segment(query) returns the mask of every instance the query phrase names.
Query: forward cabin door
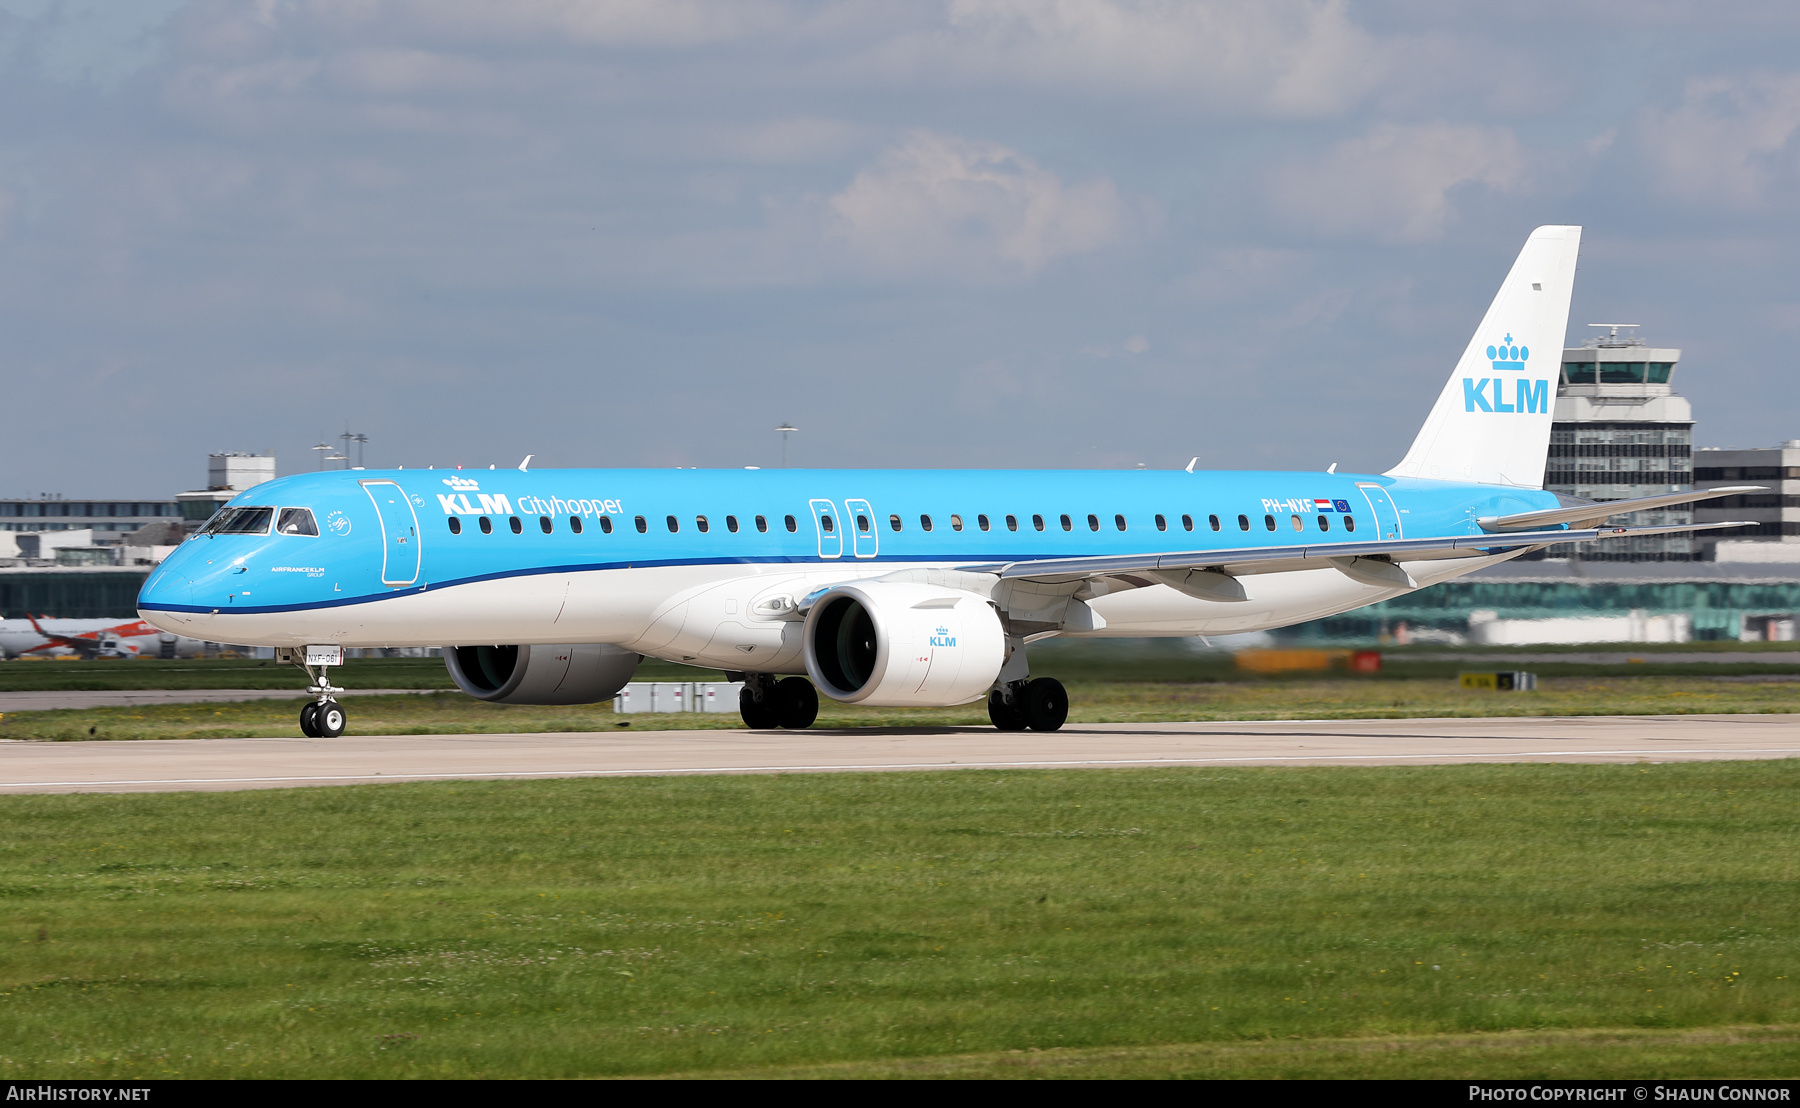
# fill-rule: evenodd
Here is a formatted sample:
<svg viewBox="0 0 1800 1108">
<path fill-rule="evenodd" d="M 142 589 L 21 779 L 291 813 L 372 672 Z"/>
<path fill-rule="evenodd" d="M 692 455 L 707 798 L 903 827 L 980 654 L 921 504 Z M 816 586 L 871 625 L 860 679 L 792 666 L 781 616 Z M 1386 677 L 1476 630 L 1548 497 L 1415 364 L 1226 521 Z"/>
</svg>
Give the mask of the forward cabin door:
<svg viewBox="0 0 1800 1108">
<path fill-rule="evenodd" d="M 831 500 L 816 499 L 809 501 L 817 532 L 819 556 L 823 559 L 839 559 L 843 552 L 843 515 Z"/>
<path fill-rule="evenodd" d="M 1377 525 L 1376 539 L 1384 541 L 1404 538 L 1398 512 L 1386 488 L 1376 484 L 1358 483 L 1358 487 L 1370 507 Z"/>
<path fill-rule="evenodd" d="M 404 586 L 414 584 L 419 577 L 421 561 L 419 526 L 413 504 L 398 484 L 391 480 L 361 480 L 361 484 L 376 509 L 383 535 L 381 581 L 387 586 Z"/>
</svg>

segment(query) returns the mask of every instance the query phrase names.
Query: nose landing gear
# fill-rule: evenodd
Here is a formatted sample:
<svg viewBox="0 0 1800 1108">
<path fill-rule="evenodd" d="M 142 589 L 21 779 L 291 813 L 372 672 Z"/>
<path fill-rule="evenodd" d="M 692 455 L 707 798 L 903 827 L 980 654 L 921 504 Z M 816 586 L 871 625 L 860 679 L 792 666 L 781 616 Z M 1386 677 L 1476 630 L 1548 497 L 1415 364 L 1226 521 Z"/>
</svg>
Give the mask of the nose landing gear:
<svg viewBox="0 0 1800 1108">
<path fill-rule="evenodd" d="M 307 737 L 339 737 L 347 726 L 347 713 L 333 696 L 346 690 L 329 684 L 328 673 L 330 666 L 343 664 L 342 647 L 309 647 L 303 648 L 277 648 L 277 661 L 297 665 L 306 672 L 309 680 L 306 692 L 316 698 L 301 709 L 299 720 L 301 730 Z"/>
</svg>

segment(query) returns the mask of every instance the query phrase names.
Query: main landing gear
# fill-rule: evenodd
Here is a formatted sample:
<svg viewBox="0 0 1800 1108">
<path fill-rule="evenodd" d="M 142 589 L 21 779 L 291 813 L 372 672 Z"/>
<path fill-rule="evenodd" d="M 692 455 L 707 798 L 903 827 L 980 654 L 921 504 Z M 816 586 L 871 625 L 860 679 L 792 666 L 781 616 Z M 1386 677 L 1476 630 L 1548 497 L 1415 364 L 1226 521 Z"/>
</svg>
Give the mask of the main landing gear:
<svg viewBox="0 0 1800 1108">
<path fill-rule="evenodd" d="M 1049 732 L 1058 730 L 1066 721 L 1069 705 L 1067 694 L 1060 682 L 1052 678 L 1038 678 L 1025 681 L 1014 682 L 990 692 L 988 703 L 990 718 L 997 729 L 1004 731 L 1033 730 Z"/>
<path fill-rule="evenodd" d="M 816 689 L 805 677 L 791 676 L 777 681 L 772 674 L 747 674 L 740 696 L 740 713 L 746 726 L 752 729 L 807 729 L 814 723 L 818 714 L 819 703 Z"/>
<path fill-rule="evenodd" d="M 330 684 L 328 677 L 329 665 L 342 663 L 342 649 L 326 650 L 311 647 L 303 649 L 278 649 L 278 660 L 290 662 L 305 670 L 309 680 L 306 692 L 316 699 L 301 709 L 299 720 L 302 733 L 309 737 L 336 738 L 344 732 L 347 722 L 347 713 L 333 696 L 346 690 Z"/>
</svg>

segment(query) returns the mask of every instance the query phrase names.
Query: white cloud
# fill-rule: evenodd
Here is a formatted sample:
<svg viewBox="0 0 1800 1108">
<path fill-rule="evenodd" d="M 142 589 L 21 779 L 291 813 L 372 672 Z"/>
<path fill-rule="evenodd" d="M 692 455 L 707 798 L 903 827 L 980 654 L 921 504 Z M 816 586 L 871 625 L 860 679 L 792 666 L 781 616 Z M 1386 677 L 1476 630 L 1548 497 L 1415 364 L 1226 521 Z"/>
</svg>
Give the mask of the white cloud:
<svg viewBox="0 0 1800 1108">
<path fill-rule="evenodd" d="M 1319 157 L 1288 165 L 1275 174 L 1270 199 L 1280 213 L 1315 231 L 1355 238 L 1426 240 L 1440 236 L 1452 212 L 1452 192 L 1462 186 L 1482 186 L 1503 191 L 1518 189 L 1526 178 L 1526 157 L 1513 133 L 1505 128 L 1439 123 L 1413 125 L 1381 124 L 1363 136 L 1340 143 Z"/>
<path fill-rule="evenodd" d="M 912 132 L 828 201 L 828 233 L 858 257 L 884 271 L 966 275 L 978 271 L 1034 274 L 1056 258 L 1097 251 L 1122 239 L 1125 214 L 1112 183 L 1104 177 L 1071 186 L 1015 150 L 921 130 Z"/>
<path fill-rule="evenodd" d="M 1800 161 L 1800 149 L 1794 140 L 1800 129 L 1800 73 L 1765 74 L 1688 80 L 1680 105 L 1666 112 L 1646 112 L 1641 121 L 1641 141 L 1661 192 L 1686 201 L 1746 208 L 1763 206 L 1777 190 L 1791 191 Z"/>
<path fill-rule="evenodd" d="M 951 0 L 949 47 L 962 64 L 988 73 L 1062 87 L 1073 84 L 1110 86 L 1121 90 L 1195 96 L 1220 109 L 1252 108 L 1283 115 L 1329 115 L 1346 110 L 1380 84 L 1394 68 L 1395 50 L 1352 23 L 1341 0 L 1215 0 L 1205 3 L 1148 0 Z"/>
<path fill-rule="evenodd" d="M 728 40 L 779 25 L 789 19 L 788 5 L 757 0 L 469 0 L 306 0 L 296 5 L 306 22 L 364 34 L 385 24 L 434 37 L 483 42 L 553 41 L 621 47 L 684 47 Z"/>
</svg>

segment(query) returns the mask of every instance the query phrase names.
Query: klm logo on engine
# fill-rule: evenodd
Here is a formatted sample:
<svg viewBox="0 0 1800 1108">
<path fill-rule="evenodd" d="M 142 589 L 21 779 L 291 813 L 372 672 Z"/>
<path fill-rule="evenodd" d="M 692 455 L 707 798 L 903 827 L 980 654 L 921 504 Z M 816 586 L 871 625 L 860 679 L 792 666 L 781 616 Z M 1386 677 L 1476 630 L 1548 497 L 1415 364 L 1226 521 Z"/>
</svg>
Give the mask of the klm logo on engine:
<svg viewBox="0 0 1800 1108">
<path fill-rule="evenodd" d="M 1516 376 L 1510 378 L 1498 376 L 1491 378 L 1462 378 L 1466 412 L 1522 413 L 1526 414 L 1549 413 L 1549 380 L 1530 380 Z M 1530 355 L 1528 347 L 1513 345 L 1513 337 L 1508 333 L 1500 344 L 1487 346 L 1486 353 L 1495 373 L 1523 374 L 1526 370 Z M 1507 386 L 1510 381 L 1513 386 L 1509 403 Z"/>
<path fill-rule="evenodd" d="M 930 638 L 930 645 L 934 647 L 956 647 L 956 638 L 951 633 L 948 628 L 940 626 Z"/>
</svg>

